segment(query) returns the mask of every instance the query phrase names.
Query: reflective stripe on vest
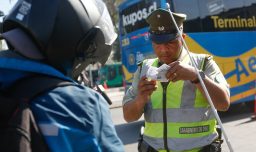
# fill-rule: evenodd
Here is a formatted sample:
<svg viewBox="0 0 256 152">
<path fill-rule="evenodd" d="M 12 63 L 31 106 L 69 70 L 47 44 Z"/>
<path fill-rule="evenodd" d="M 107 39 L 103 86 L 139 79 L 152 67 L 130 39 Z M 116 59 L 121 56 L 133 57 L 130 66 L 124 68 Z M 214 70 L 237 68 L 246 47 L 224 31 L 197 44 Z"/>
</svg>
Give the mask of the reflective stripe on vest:
<svg viewBox="0 0 256 152">
<path fill-rule="evenodd" d="M 179 81 L 175 82 L 169 82 L 166 92 L 166 96 L 167 128 L 167 134 L 168 148 L 176 151 L 192 149 L 191 152 L 198 148 L 209 144 L 217 137 L 217 133 L 215 128 L 216 124 L 215 118 L 207 101 L 198 89 L 189 81 Z M 163 141 L 164 135 L 163 108 L 163 89 L 161 83 L 157 82 L 158 87 L 156 91 L 155 90 L 151 96 L 151 101 L 147 103 L 144 113 L 145 120 L 144 139 L 147 143 L 156 149 L 160 150 L 164 150 L 164 143 Z M 158 59 L 154 59 L 154 62 L 151 61 L 151 65 L 156 67 L 158 63 Z M 188 55 L 182 62 L 189 64 L 189 60 Z M 205 64 L 201 62 L 201 65 L 197 66 L 200 68 Z"/>
</svg>

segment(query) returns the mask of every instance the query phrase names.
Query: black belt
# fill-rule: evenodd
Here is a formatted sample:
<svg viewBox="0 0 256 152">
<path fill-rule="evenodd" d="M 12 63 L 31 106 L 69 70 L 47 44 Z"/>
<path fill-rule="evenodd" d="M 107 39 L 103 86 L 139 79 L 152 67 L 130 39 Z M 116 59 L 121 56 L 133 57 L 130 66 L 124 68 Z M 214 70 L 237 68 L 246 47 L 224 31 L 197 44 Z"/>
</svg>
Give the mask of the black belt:
<svg viewBox="0 0 256 152">
<path fill-rule="evenodd" d="M 141 152 L 159 152 L 156 150 L 147 143 L 144 141 L 143 141 L 139 143 L 138 147 L 138 151 Z"/>
<path fill-rule="evenodd" d="M 221 143 L 223 142 L 215 141 L 211 144 L 203 147 L 199 152 L 221 152 Z M 141 152 L 159 152 L 156 150 L 147 143 L 144 141 L 143 141 L 139 143 L 138 147 L 138 151 Z"/>
</svg>

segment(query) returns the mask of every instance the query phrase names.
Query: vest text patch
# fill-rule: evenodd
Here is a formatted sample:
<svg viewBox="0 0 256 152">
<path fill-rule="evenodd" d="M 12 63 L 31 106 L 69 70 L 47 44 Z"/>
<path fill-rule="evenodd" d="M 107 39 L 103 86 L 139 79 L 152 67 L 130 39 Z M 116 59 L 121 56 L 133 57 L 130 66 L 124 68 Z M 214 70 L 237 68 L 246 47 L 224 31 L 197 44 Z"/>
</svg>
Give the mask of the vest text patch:
<svg viewBox="0 0 256 152">
<path fill-rule="evenodd" d="M 180 127 L 179 129 L 179 133 L 182 134 L 192 134 L 197 133 L 208 132 L 210 127 L 208 126 L 210 125 L 204 125 L 206 126 L 202 126 L 188 127 Z"/>
</svg>

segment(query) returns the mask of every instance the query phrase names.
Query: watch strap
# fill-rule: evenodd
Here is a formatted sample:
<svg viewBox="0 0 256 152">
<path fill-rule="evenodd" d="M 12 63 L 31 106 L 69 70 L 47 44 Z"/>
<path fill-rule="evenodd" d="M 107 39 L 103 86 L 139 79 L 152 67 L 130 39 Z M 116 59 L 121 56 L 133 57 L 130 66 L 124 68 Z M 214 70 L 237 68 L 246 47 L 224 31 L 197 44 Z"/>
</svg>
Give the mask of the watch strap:
<svg viewBox="0 0 256 152">
<path fill-rule="evenodd" d="M 203 71 L 201 69 L 199 72 L 200 77 L 201 75 L 202 80 L 206 79 L 205 78 L 205 75 Z M 194 80 L 191 80 L 191 83 L 196 84 L 200 83 L 200 81 L 198 77 Z"/>
<path fill-rule="evenodd" d="M 198 77 L 196 79 L 192 81 L 191 79 L 191 83 L 196 84 L 198 84 L 200 81 Z"/>
</svg>

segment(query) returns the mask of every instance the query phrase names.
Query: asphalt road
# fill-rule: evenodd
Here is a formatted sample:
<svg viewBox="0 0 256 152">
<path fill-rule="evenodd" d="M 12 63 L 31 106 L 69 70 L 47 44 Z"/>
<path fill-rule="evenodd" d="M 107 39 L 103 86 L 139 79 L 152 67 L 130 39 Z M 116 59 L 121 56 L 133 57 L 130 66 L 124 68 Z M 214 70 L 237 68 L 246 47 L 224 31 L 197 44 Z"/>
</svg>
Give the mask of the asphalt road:
<svg viewBox="0 0 256 152">
<path fill-rule="evenodd" d="M 244 105 L 240 104 L 241 105 L 234 105 L 230 108 L 228 112 L 222 113 L 219 114 L 223 124 L 225 131 L 232 146 L 235 152 L 256 152 L 256 119 L 254 119 L 254 115 L 252 110 L 248 109 L 248 107 Z M 139 136 L 140 127 L 144 123 L 142 118 L 138 121 L 131 123 L 126 123 L 123 118 L 122 108 L 118 108 L 112 108 L 111 110 L 112 118 L 116 128 L 116 130 L 125 147 L 125 152 L 133 152 L 137 151 L 137 140 Z M 229 152 L 229 149 L 225 141 L 222 146 L 224 152 Z"/>
</svg>

